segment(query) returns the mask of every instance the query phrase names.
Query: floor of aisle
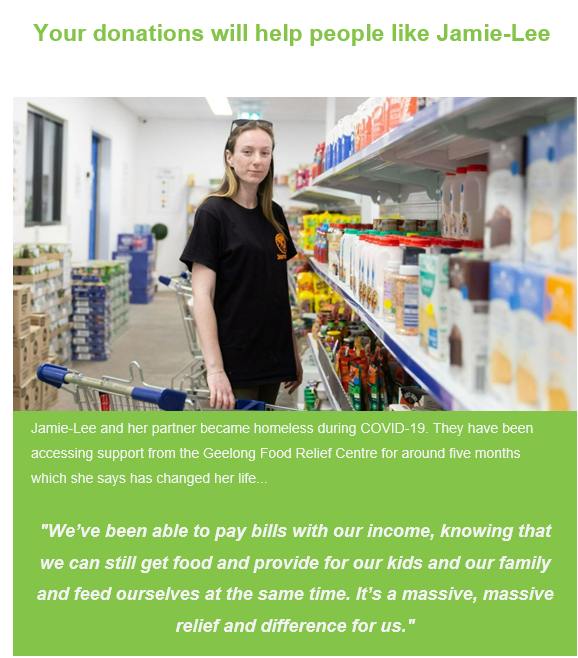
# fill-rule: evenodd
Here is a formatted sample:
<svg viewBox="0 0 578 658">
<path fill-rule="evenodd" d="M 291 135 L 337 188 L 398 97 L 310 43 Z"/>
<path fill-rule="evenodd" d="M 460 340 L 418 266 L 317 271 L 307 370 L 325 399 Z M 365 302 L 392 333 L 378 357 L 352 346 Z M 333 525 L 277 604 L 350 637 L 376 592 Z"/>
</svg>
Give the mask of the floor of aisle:
<svg viewBox="0 0 578 658">
<path fill-rule="evenodd" d="M 153 385 L 169 387 L 174 376 L 186 362 L 191 359 L 176 296 L 169 293 L 158 293 L 151 304 L 133 304 L 130 308 L 130 320 L 128 328 L 114 341 L 110 358 L 104 362 L 94 362 L 74 361 L 69 367 L 77 370 L 89 377 L 99 378 L 104 375 L 127 379 L 129 374 L 128 365 L 133 360 L 138 361 L 143 370 L 145 381 Z M 58 402 L 51 410 L 66 411 L 78 410 L 70 393 L 60 390 Z M 293 406 L 291 399 L 286 393 L 280 392 L 277 404 L 284 406 Z"/>
</svg>

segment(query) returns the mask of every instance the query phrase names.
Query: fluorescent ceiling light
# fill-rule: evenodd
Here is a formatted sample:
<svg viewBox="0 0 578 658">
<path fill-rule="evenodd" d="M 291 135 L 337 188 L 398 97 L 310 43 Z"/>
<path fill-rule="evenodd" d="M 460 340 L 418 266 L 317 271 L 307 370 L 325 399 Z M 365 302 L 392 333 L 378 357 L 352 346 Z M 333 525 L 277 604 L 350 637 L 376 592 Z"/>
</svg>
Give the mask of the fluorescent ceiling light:
<svg viewBox="0 0 578 658">
<path fill-rule="evenodd" d="M 227 97 L 205 97 L 213 113 L 217 115 L 229 116 L 233 114 L 232 110 Z"/>
</svg>

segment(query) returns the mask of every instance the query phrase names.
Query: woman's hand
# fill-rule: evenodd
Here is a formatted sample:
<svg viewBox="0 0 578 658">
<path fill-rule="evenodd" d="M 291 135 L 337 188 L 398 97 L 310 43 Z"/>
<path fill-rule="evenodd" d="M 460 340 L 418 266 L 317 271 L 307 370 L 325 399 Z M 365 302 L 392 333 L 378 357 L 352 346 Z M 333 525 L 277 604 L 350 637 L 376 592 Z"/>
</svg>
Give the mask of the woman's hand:
<svg viewBox="0 0 578 658">
<path fill-rule="evenodd" d="M 210 393 L 210 404 L 211 408 L 228 410 L 226 409 L 235 409 L 235 399 L 228 377 L 224 371 L 211 372 L 206 375 Z"/>
<path fill-rule="evenodd" d="M 296 366 L 297 376 L 295 381 L 291 382 L 285 382 L 284 387 L 290 395 L 291 394 L 298 389 L 301 384 L 303 380 L 303 369 L 300 358 L 296 354 Z"/>
</svg>

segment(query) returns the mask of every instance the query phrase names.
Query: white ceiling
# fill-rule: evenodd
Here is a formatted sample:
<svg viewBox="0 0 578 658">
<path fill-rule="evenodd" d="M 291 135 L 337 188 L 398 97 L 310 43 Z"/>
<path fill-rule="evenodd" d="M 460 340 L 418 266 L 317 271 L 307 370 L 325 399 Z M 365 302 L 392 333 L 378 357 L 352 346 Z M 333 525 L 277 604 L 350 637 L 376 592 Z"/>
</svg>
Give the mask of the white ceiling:
<svg viewBox="0 0 578 658">
<path fill-rule="evenodd" d="M 213 114 L 204 97 L 117 97 L 118 101 L 141 119 L 161 119 L 230 120 L 236 117 L 237 110 L 258 110 L 262 112 L 262 117 L 273 122 L 280 121 L 304 121 L 325 123 L 326 111 L 326 97 L 228 97 L 234 112 L 233 117 L 218 117 Z M 352 113 L 365 98 L 347 97 L 336 97 L 336 118 Z"/>
</svg>

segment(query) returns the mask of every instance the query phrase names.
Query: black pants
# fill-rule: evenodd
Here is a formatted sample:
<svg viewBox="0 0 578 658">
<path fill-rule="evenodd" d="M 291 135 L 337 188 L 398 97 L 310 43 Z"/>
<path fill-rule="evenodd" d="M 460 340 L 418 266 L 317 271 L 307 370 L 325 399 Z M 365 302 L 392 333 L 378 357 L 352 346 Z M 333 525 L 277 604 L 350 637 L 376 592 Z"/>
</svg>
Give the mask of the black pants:
<svg viewBox="0 0 578 658">
<path fill-rule="evenodd" d="M 233 393 L 236 399 L 242 399 L 262 401 L 270 405 L 275 405 L 281 382 L 277 383 L 269 384 L 247 388 L 239 388 L 233 387 Z"/>
</svg>

